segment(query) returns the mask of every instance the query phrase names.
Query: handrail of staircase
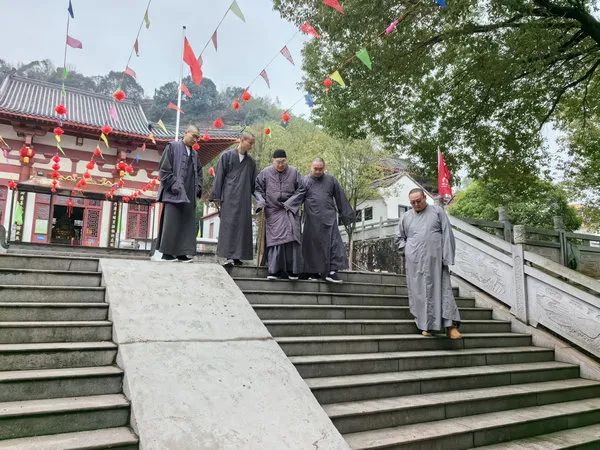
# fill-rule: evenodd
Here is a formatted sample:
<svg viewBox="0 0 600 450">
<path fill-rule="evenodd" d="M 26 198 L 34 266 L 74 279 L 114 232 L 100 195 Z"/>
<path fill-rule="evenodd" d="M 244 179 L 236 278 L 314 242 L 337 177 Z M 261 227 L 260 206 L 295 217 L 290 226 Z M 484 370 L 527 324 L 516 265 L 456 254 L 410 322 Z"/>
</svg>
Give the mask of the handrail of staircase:
<svg viewBox="0 0 600 450">
<path fill-rule="evenodd" d="M 508 306 L 511 312 L 518 320 L 536 327 L 540 324 L 556 333 L 568 341 L 600 358 L 600 281 L 565 267 L 547 258 L 525 250 L 522 244 L 511 244 L 466 223 L 454 217 L 450 217 L 456 240 L 456 263 L 452 268 L 453 275 L 457 276 Z"/>
</svg>

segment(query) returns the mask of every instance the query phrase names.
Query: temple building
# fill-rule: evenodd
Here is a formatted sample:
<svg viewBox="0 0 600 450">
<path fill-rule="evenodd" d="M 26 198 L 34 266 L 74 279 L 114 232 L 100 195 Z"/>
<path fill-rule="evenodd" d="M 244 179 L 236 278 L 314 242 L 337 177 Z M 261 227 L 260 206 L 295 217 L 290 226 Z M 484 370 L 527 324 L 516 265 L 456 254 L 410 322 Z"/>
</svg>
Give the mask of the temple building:
<svg viewBox="0 0 600 450">
<path fill-rule="evenodd" d="M 156 203 L 158 165 L 164 147 L 174 136 L 174 131 L 150 125 L 139 103 L 128 100 L 116 102 L 112 97 L 66 87 L 64 93 L 61 86 L 9 74 L 0 85 L 0 208 L 0 223 L 8 232 L 10 242 L 113 248 L 132 248 L 149 249 L 159 227 L 160 205 Z M 200 143 L 200 160 L 205 165 L 239 138 L 239 130 L 209 130 L 210 141 Z M 62 117 L 54 109 L 60 102 L 66 106 L 68 113 Z M 107 124 L 112 128 L 105 142 L 101 137 L 101 128 Z M 62 134 L 57 138 L 54 131 L 58 126 Z M 53 179 L 58 180 L 53 189 Z"/>
</svg>

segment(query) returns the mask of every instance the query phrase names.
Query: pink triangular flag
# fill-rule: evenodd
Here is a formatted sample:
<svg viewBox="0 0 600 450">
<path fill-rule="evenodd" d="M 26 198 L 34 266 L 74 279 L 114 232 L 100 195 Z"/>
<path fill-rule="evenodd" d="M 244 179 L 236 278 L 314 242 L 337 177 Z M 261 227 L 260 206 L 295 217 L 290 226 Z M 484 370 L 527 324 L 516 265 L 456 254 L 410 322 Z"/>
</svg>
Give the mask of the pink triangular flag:
<svg viewBox="0 0 600 450">
<path fill-rule="evenodd" d="M 139 58 L 139 43 L 137 37 L 134 44 L 134 49 L 137 57 L 138 56 Z"/>
<path fill-rule="evenodd" d="M 68 35 L 67 34 L 66 43 L 67 45 L 73 48 L 83 49 L 81 48 L 83 48 L 82 43 L 82 42 Z"/>
<path fill-rule="evenodd" d="M 396 19 L 386 28 L 385 33 L 388 34 L 392 33 L 395 29 L 397 26 L 399 22 L 399 19 Z"/>
<path fill-rule="evenodd" d="M 264 80 L 269 88 L 270 88 L 270 84 L 269 79 L 267 73 L 265 69 L 263 69 L 260 73 L 260 75 Z"/>
<path fill-rule="evenodd" d="M 181 86 L 181 90 L 187 97 L 191 98 L 192 96 L 191 92 L 189 90 L 185 84 L 184 85 L 182 81 L 180 88 Z"/>
<path fill-rule="evenodd" d="M 178 106 L 171 102 L 169 102 L 167 106 L 168 109 L 172 109 L 173 110 L 178 111 L 182 114 L 184 114 L 184 111 L 177 107 Z"/>
<path fill-rule="evenodd" d="M 217 35 L 217 30 L 215 30 L 211 37 L 211 39 L 215 49 L 216 52 L 218 48 Z"/>
<path fill-rule="evenodd" d="M 285 46 L 280 50 L 281 54 L 292 64 L 295 65 L 291 54 L 287 46 Z"/>
<path fill-rule="evenodd" d="M 131 77 L 135 79 L 136 78 L 136 74 L 135 71 L 128 66 L 126 66 L 126 68 L 124 72 L 124 74 L 129 75 Z"/>
<path fill-rule="evenodd" d="M 115 103 L 114 105 L 113 103 L 109 109 L 108 114 L 114 121 L 118 121 L 118 115 L 116 107 Z"/>
<path fill-rule="evenodd" d="M 323 2 L 325 5 L 330 7 L 334 9 L 342 14 L 344 14 L 344 10 L 342 5 L 339 2 L 339 0 L 323 0 Z"/>
<path fill-rule="evenodd" d="M 321 36 L 312 25 L 311 26 L 308 22 L 304 22 L 301 26 L 300 29 L 302 32 L 308 35 L 313 36 L 316 38 L 320 38 Z"/>
</svg>

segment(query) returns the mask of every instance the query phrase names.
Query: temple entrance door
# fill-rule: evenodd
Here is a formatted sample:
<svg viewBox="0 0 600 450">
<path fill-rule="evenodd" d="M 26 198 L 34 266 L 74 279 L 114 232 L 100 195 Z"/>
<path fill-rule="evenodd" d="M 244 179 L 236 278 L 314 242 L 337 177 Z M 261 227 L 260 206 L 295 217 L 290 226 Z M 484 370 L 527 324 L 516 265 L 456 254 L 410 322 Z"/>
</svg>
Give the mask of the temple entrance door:
<svg viewBox="0 0 600 450">
<path fill-rule="evenodd" d="M 80 246 L 83 224 L 84 212 L 84 208 L 78 207 L 73 207 L 70 213 L 67 206 L 59 205 L 55 204 L 53 209 L 51 243 L 75 246 Z"/>
<path fill-rule="evenodd" d="M 86 204 L 83 223 L 82 246 L 91 246 L 98 247 L 100 243 L 101 222 L 102 210 L 102 201 L 98 200 L 86 200 Z"/>
</svg>

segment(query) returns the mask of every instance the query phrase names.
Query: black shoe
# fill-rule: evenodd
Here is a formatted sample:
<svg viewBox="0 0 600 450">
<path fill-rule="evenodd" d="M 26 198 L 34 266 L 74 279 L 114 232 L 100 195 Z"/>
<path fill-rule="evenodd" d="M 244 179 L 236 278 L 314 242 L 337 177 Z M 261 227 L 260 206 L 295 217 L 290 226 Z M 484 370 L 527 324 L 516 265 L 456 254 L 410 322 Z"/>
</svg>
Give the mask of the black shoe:
<svg viewBox="0 0 600 450">
<path fill-rule="evenodd" d="M 298 280 L 299 278 L 299 274 L 291 273 L 288 274 L 288 279 L 294 281 Z"/>
<path fill-rule="evenodd" d="M 193 258 L 191 258 L 186 255 L 182 255 L 177 257 L 177 261 L 186 263 L 190 263 L 193 262 Z"/>
<path fill-rule="evenodd" d="M 280 278 L 275 274 L 268 274 L 266 278 L 268 279 L 266 280 L 277 280 Z"/>
<path fill-rule="evenodd" d="M 243 264 L 243 262 L 242 261 L 238 259 L 234 259 L 233 262 L 235 266 L 242 266 Z"/>
<path fill-rule="evenodd" d="M 177 259 L 175 256 L 167 254 L 163 254 L 161 258 L 161 261 L 172 262 L 177 261 Z"/>
<path fill-rule="evenodd" d="M 341 283 L 344 281 L 340 279 L 336 272 L 330 272 L 325 278 L 326 281 L 334 283 Z"/>
</svg>

